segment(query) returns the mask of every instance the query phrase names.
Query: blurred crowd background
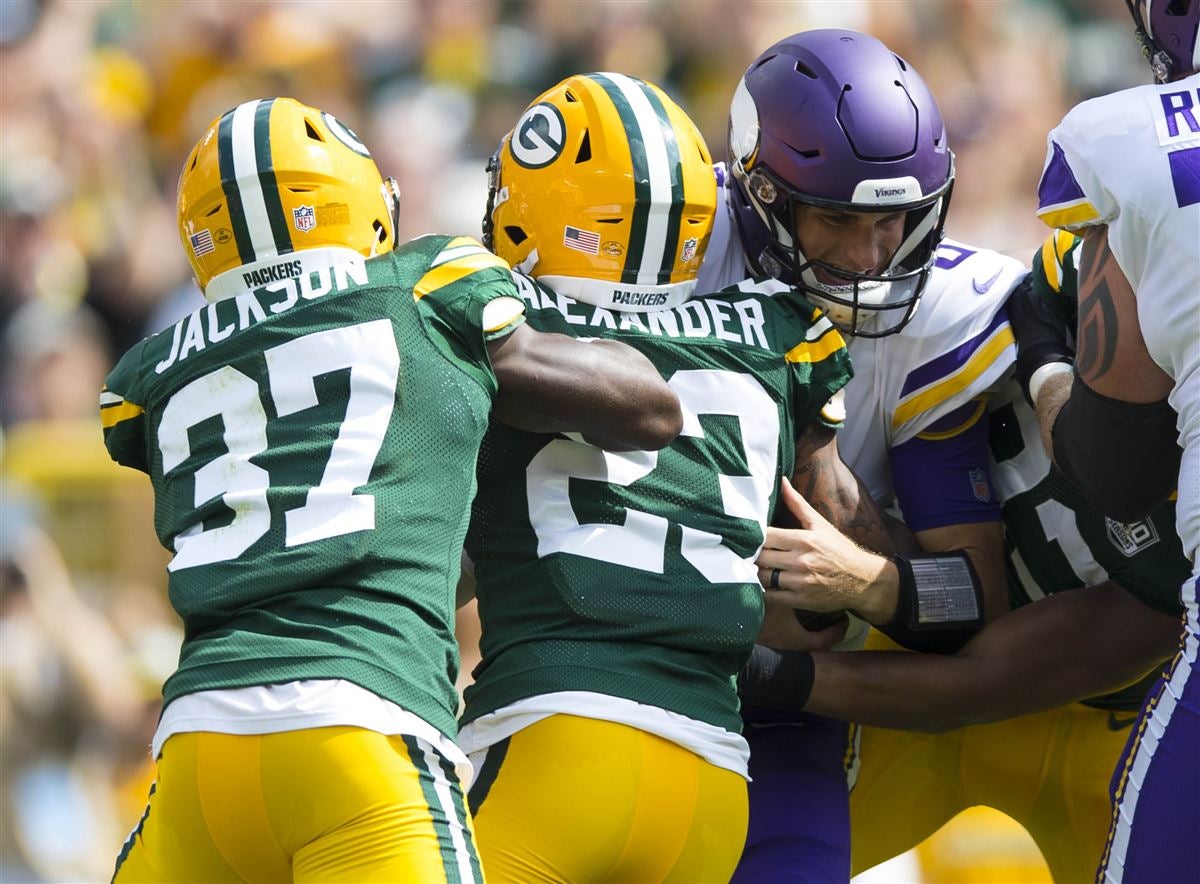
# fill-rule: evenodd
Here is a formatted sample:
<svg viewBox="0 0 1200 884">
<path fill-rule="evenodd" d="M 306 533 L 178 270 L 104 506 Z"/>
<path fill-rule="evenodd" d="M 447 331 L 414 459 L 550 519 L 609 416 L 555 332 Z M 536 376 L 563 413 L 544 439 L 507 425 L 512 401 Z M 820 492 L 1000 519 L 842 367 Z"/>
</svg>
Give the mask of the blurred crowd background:
<svg viewBox="0 0 1200 884">
<path fill-rule="evenodd" d="M 165 553 L 155 541 L 148 481 L 108 463 L 95 408 L 104 376 L 121 351 L 202 304 L 180 245 L 174 215 L 175 185 L 184 154 L 216 115 L 246 99 L 286 94 L 333 113 L 356 129 L 403 191 L 400 239 L 429 232 L 478 234 L 485 196 L 484 161 L 531 98 L 570 73 L 610 69 L 658 82 L 696 118 L 716 157 L 724 158 L 727 102 L 746 65 L 772 42 L 797 30 L 830 26 L 857 28 L 878 35 L 922 73 L 939 101 L 959 164 L 948 229 L 952 236 L 1028 258 L 1043 236 L 1032 210 L 1047 132 L 1070 106 L 1087 97 L 1147 81 L 1122 0 L 527 0 L 302 0 L 211 2 L 104 0 L 0 0 L 0 594 L 0 881 L 107 880 L 121 842 L 140 815 L 154 770 L 147 749 L 156 719 L 160 684 L 173 667 L 181 634 L 165 597 Z"/>
</svg>

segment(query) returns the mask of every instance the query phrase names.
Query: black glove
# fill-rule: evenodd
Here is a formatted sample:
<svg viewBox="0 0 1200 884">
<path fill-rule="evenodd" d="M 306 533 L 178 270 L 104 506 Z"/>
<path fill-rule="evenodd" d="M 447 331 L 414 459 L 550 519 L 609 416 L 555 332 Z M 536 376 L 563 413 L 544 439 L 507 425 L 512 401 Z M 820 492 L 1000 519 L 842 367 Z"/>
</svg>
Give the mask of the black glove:
<svg viewBox="0 0 1200 884">
<path fill-rule="evenodd" d="M 1038 292 L 1033 285 L 1033 274 L 1028 274 L 1011 292 L 1006 306 L 1010 322 L 1017 340 L 1016 372 L 1024 395 L 1032 405 L 1029 386 L 1033 374 L 1043 365 L 1053 362 L 1073 364 L 1075 352 L 1073 345 L 1077 304 L 1061 296 L 1047 297 Z"/>
</svg>

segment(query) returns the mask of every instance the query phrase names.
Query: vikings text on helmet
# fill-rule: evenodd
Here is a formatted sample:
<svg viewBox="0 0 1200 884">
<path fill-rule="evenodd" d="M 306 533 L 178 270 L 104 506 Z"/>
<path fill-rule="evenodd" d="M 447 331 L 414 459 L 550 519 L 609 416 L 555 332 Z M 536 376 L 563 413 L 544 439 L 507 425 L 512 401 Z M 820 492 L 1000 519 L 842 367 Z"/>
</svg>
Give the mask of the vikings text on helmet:
<svg viewBox="0 0 1200 884">
<path fill-rule="evenodd" d="M 911 317 L 934 262 L 953 183 L 954 165 L 941 115 L 925 83 L 912 68 L 877 39 L 857 32 L 831 29 L 799 33 L 776 43 L 751 64 L 738 86 L 731 105 L 729 145 L 734 216 L 746 256 L 753 269 L 803 289 L 845 332 L 872 337 L 898 332 Z M 882 272 L 873 274 L 829 266 L 807 258 L 795 235 L 797 211 L 806 206 L 849 212 L 906 213 L 902 241 Z M 813 271 L 817 266 L 845 281 L 844 285 L 821 284 Z"/>
</svg>

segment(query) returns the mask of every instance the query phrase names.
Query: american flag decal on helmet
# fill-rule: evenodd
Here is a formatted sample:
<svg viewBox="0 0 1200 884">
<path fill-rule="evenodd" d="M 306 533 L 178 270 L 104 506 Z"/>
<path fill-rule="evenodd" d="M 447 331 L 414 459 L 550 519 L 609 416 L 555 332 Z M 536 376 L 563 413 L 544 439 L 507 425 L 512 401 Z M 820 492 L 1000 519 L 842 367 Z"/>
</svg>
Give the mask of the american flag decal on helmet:
<svg viewBox="0 0 1200 884">
<path fill-rule="evenodd" d="M 204 229 L 189 236 L 189 241 L 194 254 L 198 258 L 214 251 L 215 247 L 211 233 L 208 229 Z"/>
<path fill-rule="evenodd" d="M 599 255 L 600 236 L 596 233 L 565 225 L 563 246 L 594 255 Z"/>
</svg>

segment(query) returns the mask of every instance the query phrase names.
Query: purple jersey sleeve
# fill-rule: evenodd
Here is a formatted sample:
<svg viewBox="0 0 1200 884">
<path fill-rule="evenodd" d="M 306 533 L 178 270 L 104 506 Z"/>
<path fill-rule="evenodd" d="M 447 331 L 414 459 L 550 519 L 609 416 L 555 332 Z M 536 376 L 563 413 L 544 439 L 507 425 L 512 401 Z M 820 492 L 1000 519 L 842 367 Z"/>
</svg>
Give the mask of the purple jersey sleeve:
<svg viewBox="0 0 1200 884">
<path fill-rule="evenodd" d="M 973 400 L 941 418 L 920 435 L 891 450 L 894 489 L 905 520 L 911 530 L 917 531 L 959 524 L 1002 520 L 1001 506 L 993 489 L 989 467 L 988 424 L 981 401 Z"/>
</svg>

